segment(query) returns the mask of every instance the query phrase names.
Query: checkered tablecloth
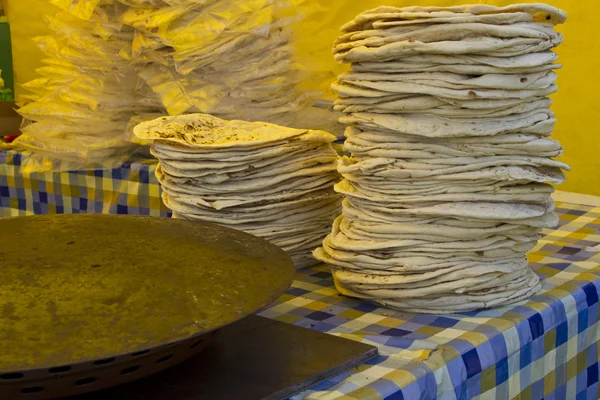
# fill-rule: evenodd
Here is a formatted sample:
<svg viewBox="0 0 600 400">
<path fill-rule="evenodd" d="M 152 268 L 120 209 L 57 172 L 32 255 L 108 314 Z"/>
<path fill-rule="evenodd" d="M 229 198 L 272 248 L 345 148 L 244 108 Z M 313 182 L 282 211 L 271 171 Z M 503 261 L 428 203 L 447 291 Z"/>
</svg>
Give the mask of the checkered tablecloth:
<svg viewBox="0 0 600 400">
<path fill-rule="evenodd" d="M 571 201 L 557 203 L 562 222 L 557 230 L 550 230 L 530 257 L 534 269 L 543 278 L 544 290 L 529 301 L 516 306 L 486 311 L 442 316 L 418 315 L 396 312 L 340 296 L 336 291 L 327 268 L 321 267 L 301 272 L 288 292 L 260 314 L 282 321 L 378 346 L 381 355 L 367 363 L 321 384 L 297 396 L 298 399 L 403 399 L 407 400 L 450 399 L 598 399 L 600 328 L 598 304 L 600 281 L 600 207 L 579 205 Z M 160 201 L 159 188 L 154 176 L 154 163 L 149 161 L 129 163 L 118 169 L 24 175 L 19 167 L 28 153 L 0 152 L 0 208 L 3 216 L 53 212 L 93 212 L 168 215 Z"/>
<path fill-rule="evenodd" d="M 472 399 L 588 399 L 598 399 L 600 322 L 598 312 L 598 296 L 600 285 L 600 248 L 593 248 L 600 245 L 600 208 L 566 203 L 557 203 L 562 222 L 557 230 L 550 230 L 530 257 L 533 267 L 543 279 L 543 291 L 529 301 L 516 306 L 486 311 L 440 316 L 419 315 L 396 312 L 342 297 L 336 292 L 327 268 L 319 268 L 299 274 L 291 289 L 277 303 L 261 314 L 264 316 L 378 346 L 381 355 L 362 366 L 315 387 L 297 398 L 322 399 Z"/>
<path fill-rule="evenodd" d="M 152 160 L 142 160 L 129 162 L 116 169 L 96 169 L 84 171 L 25 173 L 23 166 L 32 154 L 13 150 L 0 150 L 0 217 L 52 213 L 103 213 L 160 216 L 170 216 L 169 210 L 164 206 L 160 197 L 160 188 L 155 176 L 156 162 Z"/>
</svg>

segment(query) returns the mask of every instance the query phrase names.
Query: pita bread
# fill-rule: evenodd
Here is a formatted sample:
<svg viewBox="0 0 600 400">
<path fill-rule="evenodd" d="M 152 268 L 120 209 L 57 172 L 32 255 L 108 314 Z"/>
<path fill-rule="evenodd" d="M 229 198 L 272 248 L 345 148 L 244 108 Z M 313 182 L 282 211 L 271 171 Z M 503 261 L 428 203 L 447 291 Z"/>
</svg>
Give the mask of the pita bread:
<svg viewBox="0 0 600 400">
<path fill-rule="evenodd" d="M 351 71 L 341 74 L 331 88 L 339 95 L 332 108 L 342 114 L 339 121 L 347 126 L 345 150 L 351 154 L 338 160 L 338 171 L 345 179 L 335 184 L 334 190 L 343 195 L 342 214 L 313 256 L 333 267 L 334 282 L 340 293 L 408 312 L 449 313 L 513 304 L 534 295 L 541 287 L 538 277 L 529 269 L 525 255 L 535 247 L 543 229 L 558 225 L 551 184 L 563 183 L 568 165 L 553 159 L 562 155 L 564 148 L 550 137 L 556 121 L 548 96 L 556 91 L 557 56 L 550 50 L 562 43 L 564 37 L 552 28 L 566 20 L 566 13 L 544 4 L 525 4 L 505 7 L 482 5 L 451 7 L 381 7 L 366 11 L 344 26 L 342 35 L 335 41 L 333 53 L 337 61 L 351 65 Z"/>
<path fill-rule="evenodd" d="M 491 219 L 483 220 L 476 218 L 461 216 L 421 215 L 400 214 L 379 210 L 364 208 L 358 209 L 348 198 L 343 201 L 343 215 L 351 219 L 355 220 L 359 219 L 366 222 L 400 224 L 411 223 L 423 223 L 423 224 L 443 221 L 443 223 L 451 226 L 468 227 L 477 227 L 494 226 L 500 223 L 541 228 L 555 228 L 558 224 L 558 217 L 552 209 L 548 209 L 544 214 L 531 217 L 519 218 L 512 220 L 504 220 L 501 215 L 491 216 Z"/>
<path fill-rule="evenodd" d="M 329 232 L 332 221 L 340 213 L 341 197 L 331 189 L 339 179 L 336 169 L 337 154 L 331 145 L 335 137 L 325 132 L 293 129 L 269 124 L 238 121 L 226 121 L 204 114 L 194 114 L 177 117 L 168 117 L 142 123 L 133 129 L 137 134 L 154 141 L 152 152 L 160 161 L 156 175 L 163 189 L 162 198 L 166 206 L 172 210 L 175 218 L 211 222 L 248 232 L 269 240 L 288 253 L 298 268 L 314 265 L 317 261 L 312 257 L 312 252 Z"/>
<path fill-rule="evenodd" d="M 551 105 L 551 99 L 545 99 L 540 100 L 534 99 L 528 102 L 491 109 L 467 109 L 458 107 L 430 96 L 418 99 L 407 99 L 373 105 L 358 105 L 354 106 L 334 105 L 334 110 L 346 113 L 358 113 L 363 112 L 383 114 L 420 114 L 425 116 L 429 114 L 442 117 L 455 119 L 464 118 L 491 118 L 506 117 L 515 114 L 521 114 L 539 110 L 548 109 Z"/>
<path fill-rule="evenodd" d="M 512 279 L 512 283 L 506 284 L 493 289 L 483 289 L 478 291 L 466 293 L 447 293 L 443 295 L 430 295 L 411 299 L 405 298 L 396 299 L 396 294 L 403 294 L 403 290 L 390 291 L 393 297 L 389 298 L 372 297 L 374 291 L 370 291 L 369 295 L 356 292 L 346 287 L 334 278 L 335 285 L 341 293 L 352 296 L 371 300 L 386 306 L 409 312 L 430 313 L 434 314 L 458 312 L 482 308 L 488 308 L 500 305 L 509 305 L 523 300 L 538 292 L 541 286 L 538 277 L 529 269 L 525 269 L 526 273 L 514 281 L 511 274 L 506 274 L 504 280 Z"/>
<path fill-rule="evenodd" d="M 448 18 L 473 17 L 478 16 L 491 18 L 480 22 L 492 24 L 494 20 L 490 17 L 497 17 L 498 24 L 513 24 L 519 22 L 534 22 L 555 25 L 564 23 L 567 17 L 566 13 L 554 7 L 543 4 L 517 4 L 504 7 L 498 7 L 490 5 L 479 4 L 473 5 L 446 7 L 405 7 L 401 8 L 388 6 L 383 6 L 361 13 L 352 21 L 340 28 L 344 32 L 363 30 L 365 24 L 384 19 L 401 20 L 405 19 L 409 22 L 446 23 L 455 21 L 447 21 Z"/>
<path fill-rule="evenodd" d="M 332 144 L 337 139 L 334 135 L 321 131 L 313 131 L 288 128 L 266 123 L 238 121 L 227 121 L 205 114 L 189 114 L 179 116 L 163 117 L 141 123 L 134 128 L 134 134 L 141 140 L 158 140 L 164 142 L 172 142 L 189 147 L 204 149 L 213 149 L 237 147 L 239 148 L 252 147 L 294 138 L 302 141 Z"/>
<path fill-rule="evenodd" d="M 355 63 L 352 67 L 352 71 L 363 72 L 368 72 L 379 71 L 389 73 L 436 73 L 441 72 L 472 75 L 501 74 L 526 74 L 544 72 L 562 69 L 562 64 L 548 64 L 539 66 L 522 68 L 515 68 L 505 69 L 496 67 L 476 65 L 456 64 L 450 65 L 412 64 L 406 65 L 405 63 L 403 67 L 393 65 L 397 63 L 381 63 L 380 67 L 371 68 L 363 66 L 362 63 Z"/>
<path fill-rule="evenodd" d="M 536 53 L 510 57 L 497 57 L 474 55 L 470 54 L 464 55 L 426 55 L 416 54 L 402 59 L 402 62 L 364 62 L 352 64 L 352 69 L 359 71 L 356 68 L 369 72 L 384 70 L 390 73 L 401 72 L 395 69 L 413 68 L 413 66 L 449 66 L 489 67 L 514 73 L 513 69 L 526 69 L 546 66 L 551 65 L 558 60 L 558 56 L 552 51 L 545 51 Z M 463 75 L 466 72 L 456 72 Z"/>
<path fill-rule="evenodd" d="M 401 203 L 406 204 L 428 202 L 459 202 L 463 201 L 476 202 L 520 203 L 535 204 L 544 204 L 548 202 L 551 197 L 551 191 L 545 188 L 553 188 L 548 185 L 538 185 L 530 186 L 524 190 L 515 190 L 511 188 L 499 188 L 495 192 L 487 193 L 483 193 L 479 192 L 435 194 L 419 195 L 402 195 L 395 193 L 364 191 L 361 187 L 346 180 L 336 184 L 335 189 L 337 193 L 383 203 Z"/>
<path fill-rule="evenodd" d="M 412 82 L 371 81 L 354 80 L 346 79 L 340 82 L 332 84 L 332 89 L 337 92 L 342 97 L 382 97 L 397 94 L 430 95 L 441 99 L 452 104 L 451 100 L 460 101 L 487 100 L 523 99 L 547 96 L 556 92 L 558 87 L 554 84 L 549 84 L 547 87 L 535 89 L 522 89 L 518 90 L 475 88 L 460 88 L 456 89 L 448 88 L 437 85 L 439 82 L 427 80 Z M 545 83 L 552 78 L 550 78 L 542 83 Z"/>
<path fill-rule="evenodd" d="M 555 82 L 557 78 L 556 72 L 551 71 L 544 71 L 544 72 L 524 74 L 488 74 L 475 77 L 470 75 L 447 73 L 449 72 L 425 73 L 408 73 L 396 74 L 364 72 L 350 72 L 342 74 L 338 78 L 338 82 L 346 82 L 359 85 L 362 81 L 375 82 L 401 82 L 430 85 L 442 88 L 454 89 L 471 88 L 515 90 L 536 89 L 543 89 L 547 88 Z"/>
<path fill-rule="evenodd" d="M 478 55 L 499 57 L 503 56 L 512 57 L 547 51 L 560 45 L 563 40 L 562 34 L 548 39 L 514 38 L 504 39 L 481 36 L 482 37 L 473 37 L 458 41 L 435 42 L 427 43 L 412 41 L 394 42 L 377 47 L 358 46 L 335 54 L 335 59 L 339 62 L 349 63 L 371 61 L 376 60 L 380 62 L 399 60 L 415 53 L 451 55 L 474 54 Z M 380 25 L 390 26 L 388 24 L 382 23 Z"/>
<path fill-rule="evenodd" d="M 470 37 L 486 36 L 504 38 L 511 38 L 518 37 L 527 38 L 548 39 L 556 36 L 557 32 L 550 26 L 534 23 L 519 23 L 508 25 L 495 25 L 479 23 L 437 24 L 426 23 L 417 25 L 406 25 L 381 29 L 368 29 L 357 32 L 350 32 L 337 38 L 334 44 L 334 50 L 344 43 L 355 43 L 362 40 L 376 39 L 372 42 L 360 43 L 360 45 L 382 45 L 378 43 L 400 42 L 407 40 L 414 40 L 423 42 L 442 41 L 453 41 L 460 40 Z"/>
</svg>

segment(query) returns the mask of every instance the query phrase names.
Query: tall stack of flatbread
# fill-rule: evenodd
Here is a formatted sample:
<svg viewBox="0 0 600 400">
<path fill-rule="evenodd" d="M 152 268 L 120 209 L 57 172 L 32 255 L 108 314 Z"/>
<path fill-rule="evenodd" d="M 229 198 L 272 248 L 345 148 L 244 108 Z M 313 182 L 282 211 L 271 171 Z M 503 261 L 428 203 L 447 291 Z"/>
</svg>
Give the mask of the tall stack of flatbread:
<svg viewBox="0 0 600 400">
<path fill-rule="evenodd" d="M 288 128 L 266 123 L 238 121 L 227 121 L 205 114 L 191 114 L 179 116 L 163 117 L 137 125 L 133 132 L 141 141 L 153 140 L 152 154 L 160 160 L 156 174 L 162 186 L 164 203 L 172 210 L 175 218 L 212 222 L 247 232 L 266 239 L 279 246 L 291 256 L 297 268 L 303 268 L 319 263 L 312 256 L 312 252 L 330 231 L 333 220 L 339 214 L 342 196 L 334 192 L 333 185 L 340 180 L 336 169 L 338 156 L 332 145 L 336 137 L 324 131 L 303 130 Z"/>
<path fill-rule="evenodd" d="M 553 28 L 566 20 L 566 13 L 541 3 L 500 7 L 482 5 L 451 7 L 382 7 L 362 13 L 342 28 L 344 34 L 335 42 L 334 53 L 338 62 L 351 64 L 351 72 L 343 73 L 333 87 L 339 93 L 335 108 L 345 114 L 340 121 L 347 125 L 346 149 L 352 154 L 340 162 L 339 171 L 345 178 L 335 189 L 345 195 L 343 214 L 334 223 L 333 230 L 314 255 L 332 266 L 335 283 L 342 294 L 369 300 L 400 310 L 427 313 L 457 312 L 511 304 L 524 300 L 540 290 L 540 280 L 528 266 L 526 255 L 537 243 L 542 228 L 556 227 L 558 221 L 551 196 L 553 186 L 564 181 L 568 166 L 554 159 L 562 154 L 561 144 L 550 138 L 555 122 L 548 96 L 556 91 L 556 56 L 551 50 L 564 40 Z"/>
<path fill-rule="evenodd" d="M 314 99 L 296 89 L 296 84 L 301 78 L 295 65 L 289 25 L 292 20 L 289 16 L 295 1 L 283 2 L 260 0 L 231 1 L 226 0 L 118 0 L 130 6 L 123 16 L 124 23 L 134 28 L 135 34 L 131 51 L 127 56 L 145 81 L 159 96 L 169 114 L 176 115 L 187 113 L 208 113 L 221 118 L 271 122 L 288 126 L 295 121 L 295 114 L 309 107 Z"/>
<path fill-rule="evenodd" d="M 130 118 L 139 113 L 152 112 L 161 104 L 147 86 L 142 85 L 134 69 L 119 54 L 122 48 L 131 47 L 134 31 L 119 22 L 126 7 L 114 0 L 90 2 L 84 7 L 68 7 L 62 4 L 66 10 L 45 17 L 50 35 L 33 38 L 46 57 L 43 61 L 44 66 L 37 69 L 40 77 L 22 85 L 29 93 L 21 98 L 29 102 L 17 111 L 28 121 L 22 128 L 23 135 L 15 142 L 36 152 L 50 154 L 59 159 L 77 164 L 106 163 L 110 159 L 120 162 L 131 154 L 133 147 L 126 139 L 125 130 Z"/>
</svg>

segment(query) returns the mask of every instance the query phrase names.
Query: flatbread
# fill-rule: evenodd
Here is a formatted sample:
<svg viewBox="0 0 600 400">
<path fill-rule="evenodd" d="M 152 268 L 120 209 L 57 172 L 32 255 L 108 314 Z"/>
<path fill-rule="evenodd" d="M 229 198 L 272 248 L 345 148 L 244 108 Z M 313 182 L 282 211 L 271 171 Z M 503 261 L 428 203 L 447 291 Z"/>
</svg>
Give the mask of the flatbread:
<svg viewBox="0 0 600 400">
<path fill-rule="evenodd" d="M 238 147 L 243 148 L 257 146 L 293 138 L 299 140 L 309 142 L 332 143 L 336 140 L 335 136 L 323 131 L 316 131 L 293 129 L 266 123 L 238 121 L 226 121 L 207 114 L 189 114 L 177 116 L 163 117 L 141 123 L 134 128 L 134 133 L 140 140 L 155 140 L 180 144 L 189 147 L 204 149 L 212 149 Z"/>
<path fill-rule="evenodd" d="M 447 21 L 454 18 L 491 17 L 487 20 L 479 19 L 483 23 L 513 24 L 519 22 L 534 22 L 555 25 L 564 23 L 568 17 L 566 13 L 552 6 L 537 4 L 518 4 L 502 7 L 481 4 L 446 7 L 401 7 L 383 6 L 363 12 L 352 21 L 341 27 L 342 32 L 350 32 L 364 29 L 365 24 L 384 19 L 401 20 L 405 19 L 409 22 L 443 23 L 456 22 L 453 20 Z"/>
<path fill-rule="evenodd" d="M 536 293 L 542 285 L 527 264 L 526 253 L 532 250 L 542 236 L 542 229 L 558 225 L 551 184 L 562 183 L 570 166 L 553 158 L 561 156 L 564 150 L 558 141 L 549 138 L 556 122 L 548 96 L 556 92 L 557 69 L 561 67 L 552 49 L 561 44 L 564 37 L 552 28 L 566 20 L 566 13 L 544 4 L 523 4 L 504 7 L 481 5 L 453 7 L 381 7 L 363 12 L 342 28 L 343 34 L 334 42 L 333 55 L 338 62 L 350 64 L 351 71 L 341 74 L 331 88 L 339 95 L 332 108 L 343 115 L 338 120 L 347 126 L 345 150 L 352 155 L 338 160 L 338 172 L 345 178 L 334 186 L 335 191 L 343 195 L 342 214 L 334 222 L 331 232 L 313 253 L 315 258 L 332 266 L 335 285 L 341 294 L 409 312 L 438 313 L 458 312 L 517 303 Z"/>
<path fill-rule="evenodd" d="M 286 251 L 299 269 L 319 262 L 312 257 L 312 252 L 330 231 L 331 222 L 341 213 L 341 196 L 333 191 L 333 184 L 340 180 L 337 170 L 337 154 L 330 144 L 337 138 L 325 132 L 294 129 L 269 124 L 238 121 L 227 121 L 205 114 L 193 114 L 176 117 L 163 117 L 137 125 L 134 130 L 139 136 L 153 141 L 152 152 L 160 161 L 155 173 L 162 187 L 162 201 L 173 213 L 173 217 L 196 221 L 207 221 L 247 232 L 265 238 Z"/>
<path fill-rule="evenodd" d="M 335 54 L 335 58 L 338 62 L 351 63 L 355 62 L 374 61 L 384 62 L 385 61 L 400 60 L 404 57 L 417 53 L 451 55 L 474 54 L 478 55 L 499 57 L 501 56 L 512 57 L 541 52 L 549 50 L 558 46 L 563 42 L 562 34 L 555 37 L 544 40 L 525 38 L 515 38 L 505 39 L 486 37 L 474 37 L 459 41 L 434 42 L 428 43 L 413 41 L 394 42 L 377 47 L 360 46 Z"/>
</svg>

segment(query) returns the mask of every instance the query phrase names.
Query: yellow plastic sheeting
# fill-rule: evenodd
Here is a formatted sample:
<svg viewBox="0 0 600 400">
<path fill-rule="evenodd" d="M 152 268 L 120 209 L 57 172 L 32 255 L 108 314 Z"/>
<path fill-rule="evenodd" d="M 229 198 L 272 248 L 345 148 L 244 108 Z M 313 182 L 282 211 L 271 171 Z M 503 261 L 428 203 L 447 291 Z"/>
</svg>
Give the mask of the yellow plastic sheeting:
<svg viewBox="0 0 600 400">
<path fill-rule="evenodd" d="M 600 122 L 600 101 L 597 94 L 600 89 L 600 41 L 596 40 L 598 2 L 594 0 L 546 0 L 547 3 L 564 10 L 570 15 L 566 25 L 561 25 L 556 28 L 565 35 L 565 43 L 557 49 L 563 69 L 559 70 L 559 92 L 553 97 L 554 103 L 553 110 L 557 113 L 558 122 L 555 134 L 555 138 L 563 143 L 566 149 L 562 160 L 573 167 L 573 171 L 568 174 L 567 182 L 560 186 L 560 190 L 595 195 L 600 195 L 600 136 L 598 126 Z M 382 5 L 403 6 L 447 6 L 478 3 L 502 6 L 528 1 L 512 1 L 492 0 L 486 1 L 466 0 L 462 1 L 448 0 L 334 0 L 306 0 L 316 13 L 309 15 L 298 31 L 298 52 L 304 65 L 317 73 L 317 78 L 305 83 L 307 87 L 325 89 L 327 96 L 335 96 L 329 89 L 329 85 L 341 71 L 347 70 L 348 66 L 338 65 L 333 59 L 331 52 L 332 43 L 339 34 L 339 27 L 352 19 L 361 12 Z"/>
<path fill-rule="evenodd" d="M 59 9 L 45 0 L 1 0 L 10 23 L 12 46 L 14 75 L 15 83 L 15 93 L 17 104 L 21 96 L 28 93 L 21 85 L 32 80 L 40 77 L 35 70 L 42 66 L 41 60 L 45 57 L 44 56 L 32 39 L 38 36 L 48 35 L 49 31 L 44 22 L 44 16 L 49 15 L 54 15 Z"/>
</svg>

